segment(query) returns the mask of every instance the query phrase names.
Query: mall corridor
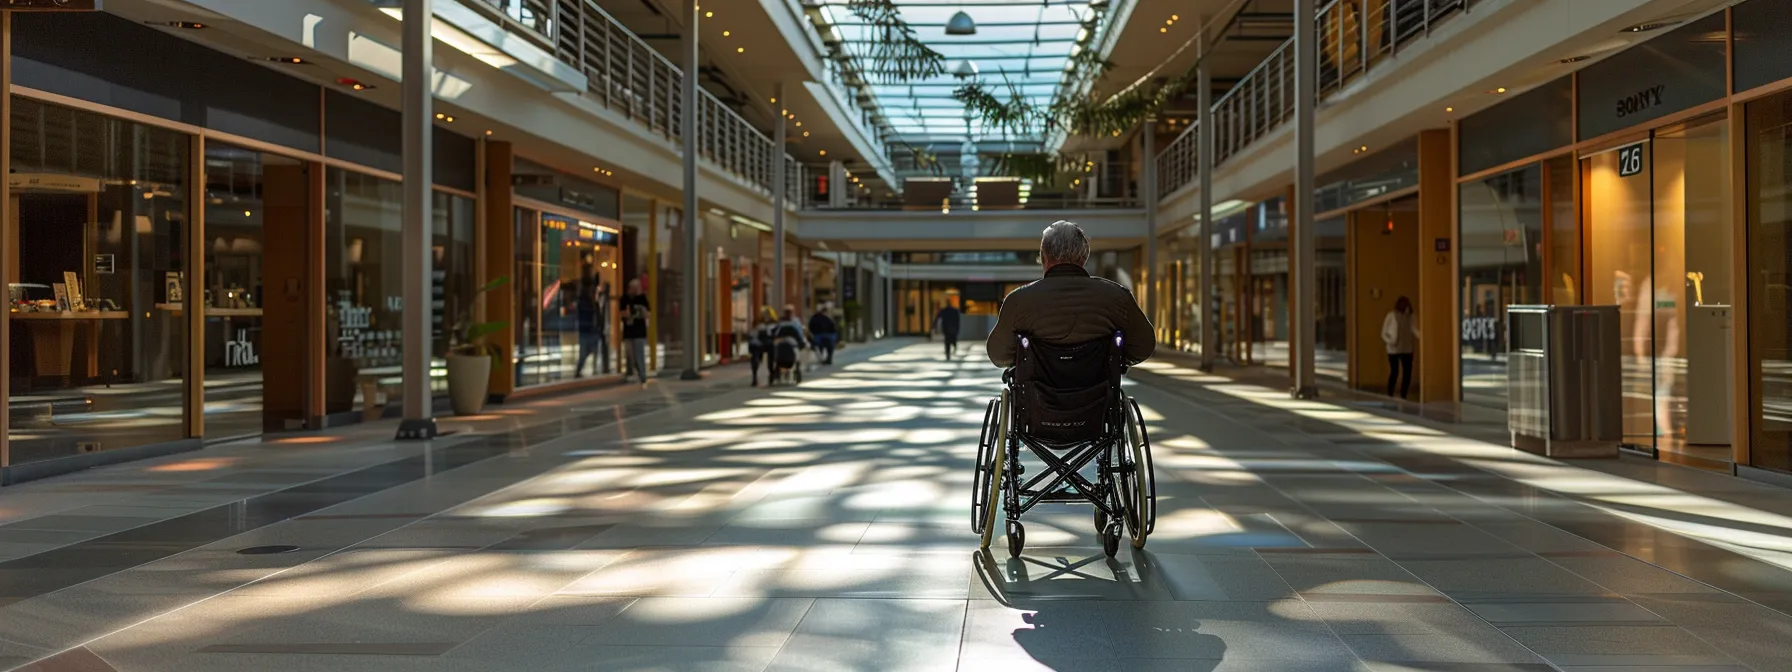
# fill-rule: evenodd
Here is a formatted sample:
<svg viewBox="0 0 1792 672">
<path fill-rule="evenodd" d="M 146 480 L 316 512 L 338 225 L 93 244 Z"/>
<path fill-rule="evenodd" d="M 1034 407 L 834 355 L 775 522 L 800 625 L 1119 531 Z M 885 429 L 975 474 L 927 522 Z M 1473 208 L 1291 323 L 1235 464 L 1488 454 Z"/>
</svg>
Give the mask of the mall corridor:
<svg viewBox="0 0 1792 672">
<path fill-rule="evenodd" d="M 227 670 L 1079 670 L 1787 670 L 1792 615 L 1792 493 L 1651 461 L 1561 464 L 1341 405 L 1289 401 L 1284 393 L 1203 376 L 1173 360 L 1148 363 L 1131 374 L 1155 444 L 1161 514 L 1146 550 L 1104 558 L 1084 508 L 1043 508 L 1028 515 L 1028 548 L 1019 560 L 979 553 L 967 519 L 975 441 L 986 401 L 1001 385 L 978 349 L 946 364 L 934 343 L 895 339 L 842 351 L 838 363 L 795 387 L 748 389 L 739 366 L 723 368 L 703 383 L 660 382 L 516 404 L 450 426 L 458 432 L 425 445 L 392 443 L 380 422 L 340 432 L 238 444 L 24 484 L 0 504 L 0 670 Z"/>
</svg>

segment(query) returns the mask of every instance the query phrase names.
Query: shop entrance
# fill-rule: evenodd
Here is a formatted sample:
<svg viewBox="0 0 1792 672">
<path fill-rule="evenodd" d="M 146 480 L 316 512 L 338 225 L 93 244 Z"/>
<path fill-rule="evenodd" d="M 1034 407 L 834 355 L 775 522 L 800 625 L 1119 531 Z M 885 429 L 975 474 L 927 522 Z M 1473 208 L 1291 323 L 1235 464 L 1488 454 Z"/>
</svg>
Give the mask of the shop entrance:
<svg viewBox="0 0 1792 672">
<path fill-rule="evenodd" d="M 1626 446 L 1691 466 L 1728 470 L 1731 462 L 1731 349 L 1729 336 L 1732 294 L 1728 277 L 1731 254 L 1728 126 L 1721 116 L 1654 131 L 1648 137 L 1580 157 L 1588 273 L 1581 292 L 1591 303 L 1620 306 L 1623 365 L 1623 433 Z"/>
</svg>

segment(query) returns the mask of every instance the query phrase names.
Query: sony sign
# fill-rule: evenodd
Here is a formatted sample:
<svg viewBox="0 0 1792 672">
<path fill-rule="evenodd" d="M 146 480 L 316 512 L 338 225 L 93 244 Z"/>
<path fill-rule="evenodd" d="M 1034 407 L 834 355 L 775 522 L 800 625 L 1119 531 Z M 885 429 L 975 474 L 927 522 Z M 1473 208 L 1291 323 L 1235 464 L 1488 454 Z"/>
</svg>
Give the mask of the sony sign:
<svg viewBox="0 0 1792 672">
<path fill-rule="evenodd" d="M 97 11 L 102 9 L 102 0 L 1 0 L 0 9 L 15 11 Z"/>
<path fill-rule="evenodd" d="M 1645 111 L 1650 108 L 1664 105 L 1663 94 L 1665 90 L 1665 85 L 1657 85 L 1636 92 L 1618 100 L 1616 104 L 1616 115 L 1620 118 Z"/>
</svg>

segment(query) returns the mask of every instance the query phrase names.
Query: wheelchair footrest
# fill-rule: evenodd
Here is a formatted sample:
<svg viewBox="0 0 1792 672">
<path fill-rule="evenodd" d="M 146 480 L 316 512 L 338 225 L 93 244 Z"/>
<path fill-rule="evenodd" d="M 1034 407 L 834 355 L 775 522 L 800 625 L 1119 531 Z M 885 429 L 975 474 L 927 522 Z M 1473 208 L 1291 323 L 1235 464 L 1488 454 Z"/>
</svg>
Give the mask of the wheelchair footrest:
<svg viewBox="0 0 1792 672">
<path fill-rule="evenodd" d="M 1065 491 L 1061 490 L 1042 494 L 1036 491 L 1026 491 L 1021 493 L 1022 498 L 1029 498 L 1037 496 L 1040 503 L 1050 502 L 1087 503 L 1091 498 L 1078 491 Z"/>
</svg>

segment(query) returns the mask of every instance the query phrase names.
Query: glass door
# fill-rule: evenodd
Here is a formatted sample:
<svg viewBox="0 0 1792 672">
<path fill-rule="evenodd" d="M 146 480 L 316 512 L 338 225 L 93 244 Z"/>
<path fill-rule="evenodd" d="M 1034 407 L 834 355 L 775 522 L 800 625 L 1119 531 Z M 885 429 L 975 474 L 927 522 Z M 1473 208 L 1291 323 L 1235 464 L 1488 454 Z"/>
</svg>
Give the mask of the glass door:
<svg viewBox="0 0 1792 672">
<path fill-rule="evenodd" d="M 1623 365 L 1623 434 L 1627 446 L 1692 466 L 1728 469 L 1730 461 L 1730 289 L 1728 279 L 1730 244 L 1728 128 L 1721 118 L 1656 131 L 1650 138 L 1585 156 L 1580 160 L 1583 184 L 1583 220 L 1587 226 L 1585 295 L 1589 304 L 1620 306 Z"/>
</svg>

